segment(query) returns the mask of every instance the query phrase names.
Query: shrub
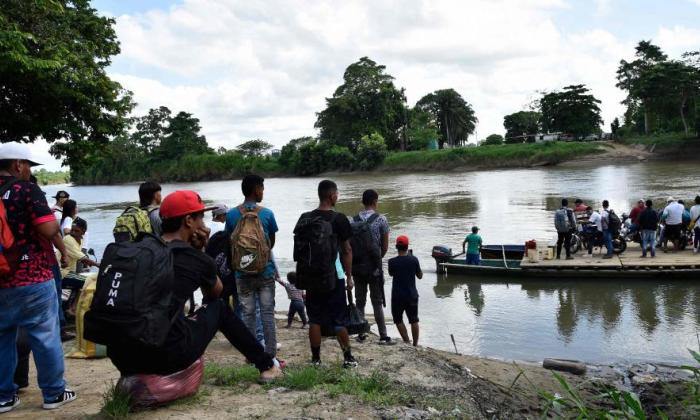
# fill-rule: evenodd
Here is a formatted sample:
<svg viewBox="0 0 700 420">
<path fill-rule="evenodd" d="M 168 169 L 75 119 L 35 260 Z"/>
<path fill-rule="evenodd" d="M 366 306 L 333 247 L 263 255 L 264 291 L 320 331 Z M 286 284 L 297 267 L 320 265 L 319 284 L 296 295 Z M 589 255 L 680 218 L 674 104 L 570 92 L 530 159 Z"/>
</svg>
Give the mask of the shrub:
<svg viewBox="0 0 700 420">
<path fill-rule="evenodd" d="M 387 146 L 382 136 L 376 132 L 369 135 L 366 135 L 361 138 L 357 151 L 357 165 L 360 170 L 369 170 L 373 169 L 382 163 L 387 155 Z"/>
</svg>

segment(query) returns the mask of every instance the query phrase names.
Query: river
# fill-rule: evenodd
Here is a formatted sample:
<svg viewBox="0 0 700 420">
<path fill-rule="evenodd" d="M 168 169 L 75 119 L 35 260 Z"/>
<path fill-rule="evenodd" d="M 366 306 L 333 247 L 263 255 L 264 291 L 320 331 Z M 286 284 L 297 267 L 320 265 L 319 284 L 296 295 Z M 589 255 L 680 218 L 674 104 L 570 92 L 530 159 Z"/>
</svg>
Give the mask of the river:
<svg viewBox="0 0 700 420">
<path fill-rule="evenodd" d="M 454 173 L 333 175 L 341 190 L 338 210 L 352 215 L 359 210 L 361 194 L 365 188 L 375 188 L 380 194 L 379 210 L 386 214 L 392 229 L 391 240 L 401 233 L 411 237 L 411 247 L 423 266 L 425 277 L 417 282 L 420 299 L 421 344 L 444 350 L 453 350 L 452 333 L 460 353 L 512 360 L 540 361 L 546 357 L 577 359 L 593 363 L 617 363 L 652 362 L 679 364 L 691 361 L 687 348 L 698 349 L 697 333 L 700 322 L 700 283 L 696 281 L 618 281 L 553 279 L 545 280 L 484 279 L 457 276 L 437 277 L 430 253 L 433 244 L 446 244 L 457 250 L 471 225 L 479 225 L 485 244 L 522 243 L 530 239 L 548 240 L 554 235 L 553 214 L 563 196 L 582 199 L 597 208 L 603 199 L 608 199 L 618 214 L 628 210 L 638 198 L 651 198 L 660 204 L 670 195 L 691 201 L 700 191 L 697 163 L 671 163 L 647 162 L 615 166 L 559 167 Z M 281 178 L 266 180 L 264 205 L 274 210 L 280 229 L 274 251 L 283 274 L 292 269 L 292 230 L 299 215 L 317 204 L 316 187 L 320 178 Z M 67 189 L 79 205 L 79 215 L 89 222 L 89 244 L 99 256 L 110 239 L 115 218 L 127 204 L 138 200 L 138 184 L 115 186 L 48 186 L 44 188 L 50 197 L 59 189 Z M 222 202 L 233 206 L 241 201 L 240 180 L 163 185 L 164 195 L 177 189 L 194 189 L 208 202 Z M 288 302 L 284 289 L 277 287 L 277 310 L 286 310 Z M 391 282 L 387 280 L 386 295 L 390 296 Z M 390 331 L 394 337 L 399 337 L 391 324 Z M 388 257 L 396 255 L 391 246 Z M 390 319 L 388 306 L 384 313 Z"/>
</svg>

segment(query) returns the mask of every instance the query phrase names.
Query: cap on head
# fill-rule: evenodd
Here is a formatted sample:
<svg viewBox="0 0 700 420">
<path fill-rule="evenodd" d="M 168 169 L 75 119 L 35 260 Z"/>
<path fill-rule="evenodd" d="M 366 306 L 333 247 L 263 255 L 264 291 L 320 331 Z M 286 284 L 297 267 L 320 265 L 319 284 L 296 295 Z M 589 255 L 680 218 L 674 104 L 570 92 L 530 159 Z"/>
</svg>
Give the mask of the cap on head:
<svg viewBox="0 0 700 420">
<path fill-rule="evenodd" d="M 669 196 L 667 200 L 667 203 L 670 203 L 676 201 L 674 198 L 675 197 Z"/>
<path fill-rule="evenodd" d="M 476 233 L 480 230 L 479 229 L 477 226 L 473 226 L 471 230 L 473 234 L 474 233 Z"/>
<path fill-rule="evenodd" d="M 396 238 L 396 246 L 402 246 L 407 247 L 409 244 L 409 238 L 405 235 L 401 235 Z"/>
<path fill-rule="evenodd" d="M 9 142 L 0 145 L 0 160 L 24 160 L 29 162 L 30 166 L 42 165 L 36 161 L 28 145 L 23 143 L 15 142 Z"/>
<path fill-rule="evenodd" d="M 212 213 L 213 217 L 215 217 L 227 214 L 229 210 L 228 206 L 222 203 L 217 203 L 215 204 L 214 204 Z"/>
<path fill-rule="evenodd" d="M 214 207 L 206 207 L 200 197 L 196 192 L 189 190 L 180 190 L 172 193 L 165 197 L 160 206 L 160 216 L 164 219 L 179 217 L 194 213 L 202 212 L 214 209 Z"/>
<path fill-rule="evenodd" d="M 56 194 L 56 195 L 51 198 L 58 199 L 66 199 L 70 198 L 70 197 L 69 193 L 63 190 L 59 190 Z"/>
</svg>

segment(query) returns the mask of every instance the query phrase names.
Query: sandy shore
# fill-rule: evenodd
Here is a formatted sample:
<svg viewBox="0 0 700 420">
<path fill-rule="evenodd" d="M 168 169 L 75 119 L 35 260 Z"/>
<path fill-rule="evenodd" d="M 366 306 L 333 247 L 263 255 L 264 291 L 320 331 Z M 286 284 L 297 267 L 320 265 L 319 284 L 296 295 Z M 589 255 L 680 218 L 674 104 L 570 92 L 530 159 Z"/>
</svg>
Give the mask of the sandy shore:
<svg viewBox="0 0 700 420">
<path fill-rule="evenodd" d="M 374 335 L 361 345 L 353 340 L 353 351 L 360 364 L 356 371 L 361 375 L 380 372 L 388 376 L 394 385 L 407 395 L 409 403 L 395 406 L 370 404 L 350 395 L 328 395 L 322 388 L 303 391 L 261 386 L 252 382 L 235 387 L 215 385 L 206 379 L 197 398 L 184 404 L 174 404 L 154 410 L 132 414 L 129 418 L 142 419 L 205 418 L 441 418 L 535 418 L 540 416 L 543 402 L 538 395 L 539 390 L 562 394 L 561 387 L 550 372 L 537 365 L 509 362 L 455 354 L 399 343 L 393 346 L 379 346 Z M 84 360 L 66 359 L 66 377 L 69 384 L 78 394 L 77 400 L 55 411 L 45 411 L 40 408 L 41 398 L 32 364 L 30 387 L 20 392 L 21 407 L 1 416 L 8 419 L 29 418 L 99 418 L 105 392 L 118 377 L 118 373 L 108 359 Z M 296 327 L 289 329 L 283 328 L 284 321 L 278 321 L 278 339 L 282 346 L 278 356 L 287 361 L 289 367 L 307 365 L 310 358 L 306 331 Z M 626 373 L 595 366 L 586 377 L 562 373 L 569 383 L 580 389 L 584 397 L 593 401 L 600 383 L 624 386 Z M 227 366 L 244 366 L 244 358 L 219 334 L 205 353 L 205 363 Z M 334 339 L 325 339 L 322 348 L 322 358 L 326 366 L 341 361 L 342 355 Z M 658 406 L 666 404 L 661 390 L 648 399 Z M 648 388 L 658 383 L 656 378 L 641 386 Z M 674 378 L 672 373 L 665 383 Z M 66 350 L 73 345 L 69 341 Z"/>
</svg>

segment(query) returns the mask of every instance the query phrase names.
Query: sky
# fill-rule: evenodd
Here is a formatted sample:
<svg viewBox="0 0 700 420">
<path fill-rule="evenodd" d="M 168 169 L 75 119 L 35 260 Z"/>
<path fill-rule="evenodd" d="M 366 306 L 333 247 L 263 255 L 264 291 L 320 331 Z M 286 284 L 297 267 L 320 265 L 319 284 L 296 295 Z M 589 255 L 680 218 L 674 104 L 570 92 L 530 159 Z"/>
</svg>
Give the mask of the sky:
<svg viewBox="0 0 700 420">
<path fill-rule="evenodd" d="M 122 52 L 114 58 L 107 73 L 135 95 L 135 115 L 144 115 L 148 109 L 164 105 L 174 112 L 187 111 L 199 119 L 210 146 L 230 149 L 250 139 L 261 138 L 279 148 L 292 138 L 318 134 L 313 127 L 317 114 L 342 80 L 344 69 L 364 55 L 385 66 L 398 87 L 404 87 L 410 107 L 423 96 L 438 89 L 453 88 L 471 104 L 479 121 L 471 143 L 494 133 L 504 134 L 503 116 L 525 109 L 543 91 L 553 91 L 571 84 L 586 84 L 601 102 L 604 131 L 608 131 L 611 120 L 622 115 L 624 93 L 616 88 L 615 72 L 621 59 L 631 59 L 639 40 L 652 40 L 674 59 L 684 52 L 700 48 L 700 0 L 373 0 L 369 1 L 187 0 L 98 0 L 91 2 L 100 14 L 114 18 Z M 48 155 L 46 144 L 37 144 L 33 149 L 52 170 L 61 165 Z"/>
</svg>

